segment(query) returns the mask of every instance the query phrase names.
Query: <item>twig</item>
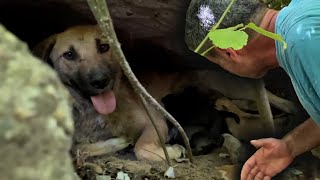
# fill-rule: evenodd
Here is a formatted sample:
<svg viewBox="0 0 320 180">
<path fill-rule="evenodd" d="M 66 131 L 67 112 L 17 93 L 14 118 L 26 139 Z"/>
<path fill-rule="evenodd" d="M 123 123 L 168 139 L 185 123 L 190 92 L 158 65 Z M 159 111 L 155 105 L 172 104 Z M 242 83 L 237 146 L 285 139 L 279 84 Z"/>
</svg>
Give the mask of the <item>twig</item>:
<svg viewBox="0 0 320 180">
<path fill-rule="evenodd" d="M 201 52 L 201 56 L 204 56 L 210 51 L 217 46 L 213 45 L 211 47 L 206 50 L 202 53 Z"/>
<path fill-rule="evenodd" d="M 141 149 L 152 154 L 156 155 L 157 156 L 165 162 L 166 162 L 166 159 L 165 159 L 158 154 L 149 150 L 143 148 Z"/>
<path fill-rule="evenodd" d="M 222 15 L 218 21 L 212 28 L 210 31 L 213 31 L 217 29 L 227 14 L 230 10 L 232 6 L 235 2 L 237 0 L 231 0 L 231 1 L 227 8 Z M 199 45 L 194 51 L 196 53 L 198 53 L 201 49 L 205 43 L 206 43 L 209 38 L 209 32 Z"/>
<path fill-rule="evenodd" d="M 114 49 L 114 54 L 124 72 L 135 91 L 140 93 L 147 102 L 153 106 L 165 116 L 179 131 L 183 139 L 188 152 L 188 157 L 190 160 L 190 162 L 193 162 L 192 150 L 191 149 L 188 137 L 179 123 L 159 104 L 145 89 L 140 83 L 132 71 L 123 53 L 117 38 L 110 15 L 107 5 L 106 0 L 87 0 L 89 6 L 99 25 L 111 47 Z"/>
<path fill-rule="evenodd" d="M 137 92 L 141 101 L 142 101 L 144 107 L 152 123 L 155 128 L 157 134 L 159 138 L 160 143 L 163 149 L 165 156 L 166 159 L 169 166 L 170 166 L 171 168 L 172 164 L 170 160 L 170 158 L 168 154 L 167 148 L 166 148 L 164 140 L 161 135 L 155 123 L 155 120 L 151 113 L 149 107 L 148 109 L 148 104 L 142 95 L 138 92 Z"/>
</svg>

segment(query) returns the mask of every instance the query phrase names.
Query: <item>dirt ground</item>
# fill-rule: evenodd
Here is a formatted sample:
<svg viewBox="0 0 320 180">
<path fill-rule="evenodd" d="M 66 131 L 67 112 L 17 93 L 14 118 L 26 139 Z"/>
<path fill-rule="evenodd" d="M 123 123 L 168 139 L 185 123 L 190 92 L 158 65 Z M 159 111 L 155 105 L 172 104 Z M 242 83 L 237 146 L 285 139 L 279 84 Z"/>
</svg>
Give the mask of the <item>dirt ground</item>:
<svg viewBox="0 0 320 180">
<path fill-rule="evenodd" d="M 116 179 L 117 173 L 122 172 L 127 173 L 131 180 L 148 180 L 169 179 L 164 177 L 165 173 L 169 166 L 164 162 L 142 162 L 136 160 L 133 151 L 131 147 L 116 154 L 100 156 L 88 158 L 80 154 L 74 161 L 77 173 L 83 180 L 105 180 Z M 207 155 L 195 156 L 194 158 L 195 162 L 192 164 L 187 161 L 178 162 L 173 160 L 174 165 L 175 179 L 182 180 L 239 180 L 242 164 L 238 164 L 234 165 L 229 157 L 224 157 L 228 152 L 223 148 L 217 148 Z M 313 156 L 308 152 L 298 158 L 283 172 L 273 179 L 280 180 L 320 180 L 320 160 Z M 266 79 L 267 84 L 271 84 L 269 81 L 273 82 L 273 87 L 269 87 L 275 94 L 293 101 L 296 99 L 293 91 L 287 91 L 288 87 L 282 87 L 287 84 L 285 80 L 273 81 L 275 79 L 274 78 Z M 299 120 L 304 119 L 305 113 L 299 113 L 299 115 L 295 115 L 282 123 L 279 124 L 280 130 L 279 138 L 281 137 L 299 124 Z M 95 134 L 98 134 L 97 129 L 93 128 Z M 278 72 L 277 77 L 282 77 L 280 72 Z"/>
<path fill-rule="evenodd" d="M 164 177 L 165 172 L 168 168 L 168 165 L 164 162 L 142 162 L 135 159 L 132 147 L 115 154 L 100 156 L 92 158 L 87 158 L 83 155 L 78 156 L 74 161 L 75 166 L 78 174 L 83 180 L 105 180 L 116 179 L 118 172 L 122 172 L 127 173 L 131 180 L 152 180 L 169 179 Z M 194 158 L 195 162 L 192 164 L 187 161 L 178 162 L 174 160 L 172 162 L 174 163 L 175 179 L 182 180 L 236 180 L 240 178 L 240 175 L 242 164 L 238 164 L 234 165 L 229 157 L 222 157 L 229 154 L 225 148 L 217 148 L 207 155 L 195 156 Z M 278 180 L 320 180 L 320 160 L 312 155 L 311 152 L 308 152 L 295 159 L 295 160 L 288 168 L 273 179 Z M 294 127 L 295 127 L 297 123 L 296 117 L 281 125 L 285 130 L 287 132 Z M 291 96 L 281 90 L 281 96 L 289 97 Z M 279 92 L 273 92 L 279 95 Z M 284 134 L 280 134 L 281 138 Z"/>
<path fill-rule="evenodd" d="M 164 177 L 164 173 L 168 169 L 168 165 L 164 162 L 143 162 L 135 160 L 132 150 L 128 150 L 117 154 L 109 155 L 86 159 L 82 157 L 75 161 L 78 175 L 84 180 L 99 180 L 116 179 L 118 172 L 122 172 L 127 173 L 131 180 L 148 180 L 169 179 Z M 234 180 L 239 179 L 242 164 L 233 165 L 228 157 L 224 158 L 220 157 L 227 153 L 224 148 L 220 148 L 213 151 L 211 154 L 198 156 L 195 157 L 195 161 L 192 165 L 189 161 L 178 162 L 174 160 L 175 179 L 184 180 L 230 180 Z M 309 153 L 307 153 L 298 159 L 286 170 L 274 179 L 285 180 L 291 179 L 294 180 L 305 180 L 318 179 L 320 172 L 320 161 Z"/>
</svg>

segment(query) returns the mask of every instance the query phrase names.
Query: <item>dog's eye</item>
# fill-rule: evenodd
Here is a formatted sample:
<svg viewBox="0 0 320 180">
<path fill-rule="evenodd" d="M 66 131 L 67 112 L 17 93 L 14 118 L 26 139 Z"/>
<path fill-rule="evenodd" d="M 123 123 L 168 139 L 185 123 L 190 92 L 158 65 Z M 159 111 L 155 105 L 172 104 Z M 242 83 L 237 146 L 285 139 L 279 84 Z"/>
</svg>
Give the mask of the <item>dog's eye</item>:
<svg viewBox="0 0 320 180">
<path fill-rule="evenodd" d="M 63 56 L 64 58 L 68 60 L 75 60 L 76 58 L 76 54 L 74 52 L 70 51 L 66 52 L 63 54 Z"/>
<path fill-rule="evenodd" d="M 109 44 L 100 44 L 99 47 L 99 52 L 102 53 L 107 52 L 108 51 L 110 47 Z"/>
</svg>

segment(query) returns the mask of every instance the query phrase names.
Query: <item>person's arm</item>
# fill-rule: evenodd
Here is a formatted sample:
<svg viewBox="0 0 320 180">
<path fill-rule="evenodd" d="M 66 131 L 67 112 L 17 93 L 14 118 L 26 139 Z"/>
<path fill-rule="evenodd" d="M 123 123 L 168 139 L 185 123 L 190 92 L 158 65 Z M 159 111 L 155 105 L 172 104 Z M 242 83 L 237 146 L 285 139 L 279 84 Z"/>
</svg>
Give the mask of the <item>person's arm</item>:
<svg viewBox="0 0 320 180">
<path fill-rule="evenodd" d="M 297 127 L 283 138 L 283 140 L 288 146 L 292 156 L 295 157 L 318 146 L 320 145 L 320 126 L 311 118 L 310 118 Z"/>
<path fill-rule="evenodd" d="M 250 143 L 259 149 L 247 160 L 242 169 L 241 176 L 241 180 L 252 180 L 253 178 L 262 179 L 270 179 L 285 169 L 293 161 L 295 157 L 305 152 L 310 150 L 320 144 L 320 127 L 310 118 L 296 128 L 287 135 L 280 140 L 279 139 L 269 138 L 256 140 L 252 140 Z"/>
</svg>

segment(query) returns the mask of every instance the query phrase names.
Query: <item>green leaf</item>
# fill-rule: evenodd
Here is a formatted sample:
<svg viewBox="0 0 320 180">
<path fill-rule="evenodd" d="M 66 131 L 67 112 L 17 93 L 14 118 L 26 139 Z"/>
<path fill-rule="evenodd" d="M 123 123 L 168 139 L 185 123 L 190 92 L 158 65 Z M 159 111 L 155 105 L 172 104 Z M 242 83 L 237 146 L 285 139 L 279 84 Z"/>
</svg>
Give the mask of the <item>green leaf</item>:
<svg viewBox="0 0 320 180">
<path fill-rule="evenodd" d="M 228 30 L 232 30 L 235 31 L 239 29 L 239 28 L 243 28 L 244 26 L 244 24 L 242 23 L 240 24 L 239 24 L 235 26 L 227 28 Z"/>
<path fill-rule="evenodd" d="M 235 50 L 239 50 L 240 49 L 247 44 L 248 38 L 248 36 L 246 32 L 242 31 L 234 31 L 234 29 L 215 29 L 217 30 L 210 31 L 208 35 L 209 37 L 209 38 L 216 47 L 223 49 L 231 48 Z"/>
<path fill-rule="evenodd" d="M 249 28 L 265 36 L 266 36 L 275 40 L 277 40 L 283 43 L 283 48 L 286 49 L 287 47 L 287 45 L 283 38 L 278 34 L 273 33 L 265 30 L 257 26 L 253 23 L 249 23 L 249 24 L 245 26 L 245 28 Z"/>
</svg>

